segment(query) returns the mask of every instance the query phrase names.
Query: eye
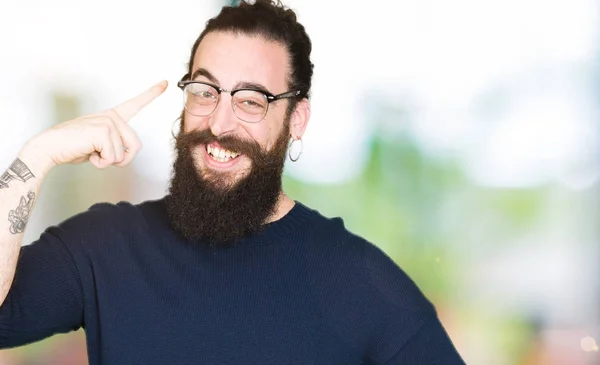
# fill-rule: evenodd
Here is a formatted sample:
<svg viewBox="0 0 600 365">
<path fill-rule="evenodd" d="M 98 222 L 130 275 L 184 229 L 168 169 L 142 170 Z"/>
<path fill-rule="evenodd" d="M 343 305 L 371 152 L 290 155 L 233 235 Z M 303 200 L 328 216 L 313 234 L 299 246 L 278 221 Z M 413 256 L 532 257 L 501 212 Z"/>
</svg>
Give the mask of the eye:
<svg viewBox="0 0 600 365">
<path fill-rule="evenodd" d="M 188 93 L 196 99 L 211 100 L 218 98 L 218 92 L 212 87 L 208 85 L 204 84 L 196 83 L 188 85 Z"/>
<path fill-rule="evenodd" d="M 216 94 L 215 96 L 214 93 L 211 92 L 206 90 L 202 90 L 196 93 L 195 92 L 195 96 L 208 99 L 216 98 Z"/>
<path fill-rule="evenodd" d="M 254 108 L 262 108 L 263 106 L 257 102 L 256 102 L 252 100 L 243 100 L 242 103 L 245 107 L 246 106 Z"/>
</svg>

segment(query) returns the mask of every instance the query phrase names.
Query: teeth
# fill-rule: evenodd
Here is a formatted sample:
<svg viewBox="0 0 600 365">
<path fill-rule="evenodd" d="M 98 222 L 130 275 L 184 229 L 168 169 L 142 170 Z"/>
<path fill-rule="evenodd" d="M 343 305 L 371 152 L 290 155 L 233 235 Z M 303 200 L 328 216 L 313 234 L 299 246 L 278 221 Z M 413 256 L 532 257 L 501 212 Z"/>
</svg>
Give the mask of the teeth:
<svg viewBox="0 0 600 365">
<path fill-rule="evenodd" d="M 239 153 L 227 150 L 221 149 L 217 147 L 212 147 L 208 144 L 206 148 L 207 151 L 213 158 L 214 159 L 219 162 L 226 162 L 230 160 L 239 156 Z"/>
</svg>

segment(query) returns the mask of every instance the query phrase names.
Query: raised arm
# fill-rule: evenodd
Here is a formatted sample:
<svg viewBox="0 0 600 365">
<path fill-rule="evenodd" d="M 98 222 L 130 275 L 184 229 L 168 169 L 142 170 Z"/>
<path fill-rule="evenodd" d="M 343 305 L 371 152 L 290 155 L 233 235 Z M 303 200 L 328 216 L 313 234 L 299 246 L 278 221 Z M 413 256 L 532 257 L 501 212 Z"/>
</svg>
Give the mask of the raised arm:
<svg viewBox="0 0 600 365">
<path fill-rule="evenodd" d="M 98 168 L 102 169 L 111 166 L 125 166 L 131 162 L 141 147 L 141 143 L 133 130 L 127 123 L 135 114 L 167 89 L 167 82 L 161 82 L 135 97 L 112 109 L 100 113 L 82 117 L 60 124 L 31 139 L 25 146 L 11 165 L 0 175 L 0 306 L 4 303 L 14 278 L 23 235 L 46 174 L 55 166 L 67 163 L 80 163 L 88 161 Z"/>
</svg>

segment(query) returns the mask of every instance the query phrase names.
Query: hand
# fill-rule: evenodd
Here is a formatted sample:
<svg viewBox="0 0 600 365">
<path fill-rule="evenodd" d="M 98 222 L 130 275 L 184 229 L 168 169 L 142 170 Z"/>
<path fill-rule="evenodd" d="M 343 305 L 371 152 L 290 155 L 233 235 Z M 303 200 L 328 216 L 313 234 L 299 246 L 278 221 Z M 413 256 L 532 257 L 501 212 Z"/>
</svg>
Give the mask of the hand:
<svg viewBox="0 0 600 365">
<path fill-rule="evenodd" d="M 37 157 L 44 160 L 45 167 L 48 171 L 51 167 L 67 163 L 80 163 L 88 161 L 98 168 L 103 169 L 113 165 L 121 167 L 129 164 L 141 148 L 142 144 L 128 122 L 134 116 L 143 108 L 166 90 L 168 83 L 164 81 L 147 90 L 141 94 L 113 108 L 100 113 L 80 117 L 57 125 L 38 135 L 27 144 L 26 148 L 34 150 Z"/>
</svg>

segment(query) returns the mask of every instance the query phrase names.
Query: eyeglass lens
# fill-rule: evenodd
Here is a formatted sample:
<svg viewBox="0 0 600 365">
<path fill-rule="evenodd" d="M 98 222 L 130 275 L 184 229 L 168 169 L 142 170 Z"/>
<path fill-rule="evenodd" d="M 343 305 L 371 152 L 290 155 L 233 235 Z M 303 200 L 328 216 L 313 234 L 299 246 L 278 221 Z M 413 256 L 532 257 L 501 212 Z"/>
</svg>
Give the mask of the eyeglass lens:
<svg viewBox="0 0 600 365">
<path fill-rule="evenodd" d="M 240 90 L 235 92 L 232 98 L 232 105 L 235 115 L 240 119 L 247 122 L 260 122 L 264 117 L 268 108 L 268 101 L 265 95 L 259 91 L 249 90 Z M 219 93 L 215 88 L 209 85 L 198 83 L 193 83 L 186 86 L 184 90 L 184 105 L 186 110 L 190 113 L 197 116 L 208 116 L 214 111 L 219 101 Z"/>
</svg>

